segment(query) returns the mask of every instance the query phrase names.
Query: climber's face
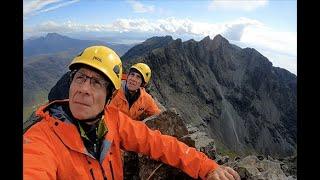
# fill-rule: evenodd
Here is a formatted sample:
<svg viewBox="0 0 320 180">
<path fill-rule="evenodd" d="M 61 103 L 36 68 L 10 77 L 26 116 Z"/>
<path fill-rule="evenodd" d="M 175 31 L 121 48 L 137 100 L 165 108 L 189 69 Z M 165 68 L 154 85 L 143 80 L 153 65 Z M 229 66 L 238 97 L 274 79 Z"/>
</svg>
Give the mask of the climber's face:
<svg viewBox="0 0 320 180">
<path fill-rule="evenodd" d="M 102 75 L 92 70 L 85 68 L 80 68 L 75 74 L 70 86 L 69 93 L 69 104 L 72 115 L 76 118 L 80 120 L 90 119 L 96 117 L 99 113 L 103 111 L 105 104 L 106 97 L 108 93 L 106 87 L 109 82 L 104 79 Z"/>
<path fill-rule="evenodd" d="M 129 91 L 135 91 L 140 88 L 140 87 L 142 83 L 142 78 L 141 74 L 133 71 L 130 71 L 127 77 L 127 79 L 126 84 Z"/>
</svg>

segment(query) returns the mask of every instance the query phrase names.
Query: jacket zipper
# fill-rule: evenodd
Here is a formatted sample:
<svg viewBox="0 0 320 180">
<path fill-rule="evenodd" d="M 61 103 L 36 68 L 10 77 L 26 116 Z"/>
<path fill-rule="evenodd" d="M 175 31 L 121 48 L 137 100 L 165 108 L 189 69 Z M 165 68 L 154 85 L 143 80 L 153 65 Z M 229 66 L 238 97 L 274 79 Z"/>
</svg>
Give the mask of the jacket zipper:
<svg viewBox="0 0 320 180">
<path fill-rule="evenodd" d="M 95 180 L 94 174 L 93 173 L 93 169 L 90 169 L 91 177 L 92 175 L 93 180 Z"/>
<path fill-rule="evenodd" d="M 111 161 L 109 161 L 110 168 L 112 177 L 112 180 L 114 179 L 113 169 L 112 166 Z"/>
<path fill-rule="evenodd" d="M 107 180 L 104 169 L 103 168 L 101 164 L 99 163 L 98 163 L 100 168 L 102 171 L 102 173 L 104 180 Z M 90 171 L 91 177 L 92 175 L 93 180 L 95 180 L 94 173 L 93 174 L 93 170 L 91 167 Z M 88 156 L 87 159 L 87 160 L 90 165 L 92 163 L 88 160 Z"/>
<path fill-rule="evenodd" d="M 107 180 L 107 177 L 103 168 L 101 164 L 99 162 L 99 165 L 102 171 L 103 177 L 105 180 Z"/>
</svg>

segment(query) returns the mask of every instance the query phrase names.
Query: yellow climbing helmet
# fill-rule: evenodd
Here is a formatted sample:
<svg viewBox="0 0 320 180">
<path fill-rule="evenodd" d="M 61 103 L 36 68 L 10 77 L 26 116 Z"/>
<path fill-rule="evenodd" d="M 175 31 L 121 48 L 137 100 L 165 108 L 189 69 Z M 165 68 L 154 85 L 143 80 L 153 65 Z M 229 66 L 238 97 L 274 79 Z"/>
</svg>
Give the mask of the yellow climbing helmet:
<svg viewBox="0 0 320 180">
<path fill-rule="evenodd" d="M 76 65 L 82 64 L 87 65 L 95 69 L 96 69 L 105 75 L 110 79 L 114 86 L 116 90 L 120 89 L 121 84 L 122 68 L 122 63 L 120 57 L 111 49 L 107 47 L 103 46 L 92 46 L 85 49 L 77 56 L 73 59 L 69 66 L 70 70 L 74 69 Z"/>
<path fill-rule="evenodd" d="M 139 63 L 132 65 L 130 69 L 135 69 L 141 73 L 143 77 L 143 79 L 145 83 L 144 85 L 145 85 L 150 81 L 151 75 L 151 70 L 149 66 L 147 64 L 143 63 Z"/>
</svg>

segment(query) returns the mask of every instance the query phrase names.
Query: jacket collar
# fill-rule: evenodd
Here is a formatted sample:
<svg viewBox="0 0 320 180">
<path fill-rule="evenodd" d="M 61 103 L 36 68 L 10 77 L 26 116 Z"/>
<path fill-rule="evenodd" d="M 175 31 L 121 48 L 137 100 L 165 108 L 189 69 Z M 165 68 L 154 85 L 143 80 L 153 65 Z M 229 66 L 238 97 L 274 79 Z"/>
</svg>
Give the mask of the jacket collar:
<svg viewBox="0 0 320 180">
<path fill-rule="evenodd" d="M 62 107 L 64 106 L 68 106 L 68 99 L 64 100 L 57 100 L 50 103 L 42 107 L 37 110 L 36 114 L 41 117 L 47 121 L 50 127 L 54 132 L 67 147 L 73 150 L 87 155 L 93 158 L 94 158 L 86 149 L 83 143 L 76 125 L 75 120 L 64 110 L 67 109 Z"/>
<path fill-rule="evenodd" d="M 64 100 L 57 100 L 47 104 L 41 107 L 36 111 L 36 115 L 41 117 L 48 122 L 49 126 L 53 129 L 54 132 L 66 146 L 72 150 L 89 156 L 92 158 L 94 158 L 87 150 L 84 145 L 78 128 L 78 124 L 77 120 L 73 119 L 71 114 L 68 112 L 68 108 L 63 108 L 63 106 L 68 106 L 69 99 Z M 109 115 L 108 117 L 104 116 L 103 117 L 98 128 L 98 136 L 102 137 L 103 135 L 105 138 L 103 141 L 102 150 L 101 148 L 100 164 L 105 158 L 107 150 L 108 152 L 114 137 L 114 132 L 109 132 L 107 133 L 109 125 L 114 126 L 112 122 L 107 120 L 106 118 L 114 118 Z M 105 110 L 109 111 L 110 107 Z"/>
</svg>

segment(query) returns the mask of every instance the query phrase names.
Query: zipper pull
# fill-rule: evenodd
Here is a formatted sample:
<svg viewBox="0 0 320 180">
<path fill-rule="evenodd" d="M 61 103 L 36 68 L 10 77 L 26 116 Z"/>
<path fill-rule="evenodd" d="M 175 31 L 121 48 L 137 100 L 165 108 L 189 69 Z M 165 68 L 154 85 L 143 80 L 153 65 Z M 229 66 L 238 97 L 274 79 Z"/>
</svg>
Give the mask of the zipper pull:
<svg viewBox="0 0 320 180">
<path fill-rule="evenodd" d="M 94 152 L 97 153 L 97 146 L 95 142 L 94 145 Z"/>
<path fill-rule="evenodd" d="M 96 135 L 94 145 L 94 151 L 96 155 L 97 153 L 97 149 L 98 137 L 97 139 L 98 134 L 98 130 L 97 126 L 95 127 Z"/>
</svg>

